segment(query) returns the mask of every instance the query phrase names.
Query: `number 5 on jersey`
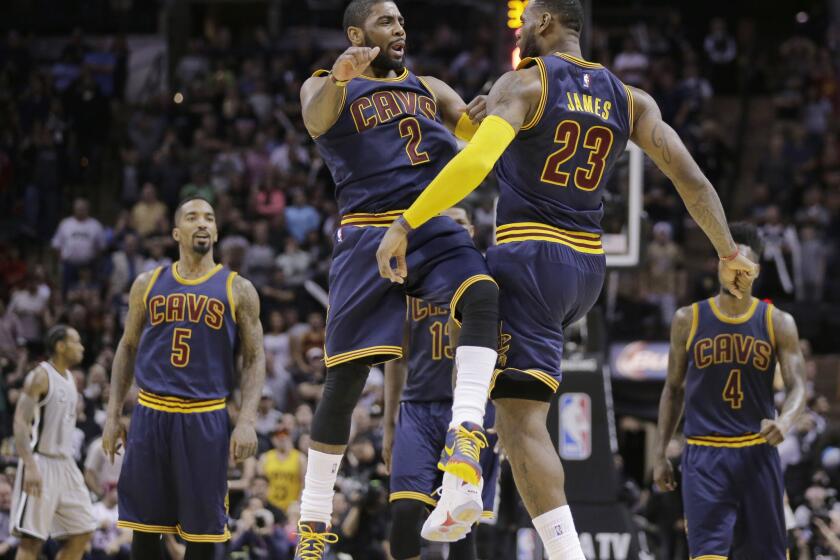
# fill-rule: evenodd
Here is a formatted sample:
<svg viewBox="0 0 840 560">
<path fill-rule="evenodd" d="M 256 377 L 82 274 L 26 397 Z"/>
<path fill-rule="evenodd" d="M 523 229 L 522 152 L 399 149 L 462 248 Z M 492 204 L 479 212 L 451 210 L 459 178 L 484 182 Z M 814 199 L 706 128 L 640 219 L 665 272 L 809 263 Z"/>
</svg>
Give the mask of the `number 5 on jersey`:
<svg viewBox="0 0 840 560">
<path fill-rule="evenodd" d="M 189 341 L 192 334 L 192 330 L 187 328 L 175 328 L 173 331 L 172 346 L 172 351 L 170 360 L 172 365 L 179 368 L 185 367 L 189 364 L 190 356 L 190 350 Z"/>
</svg>

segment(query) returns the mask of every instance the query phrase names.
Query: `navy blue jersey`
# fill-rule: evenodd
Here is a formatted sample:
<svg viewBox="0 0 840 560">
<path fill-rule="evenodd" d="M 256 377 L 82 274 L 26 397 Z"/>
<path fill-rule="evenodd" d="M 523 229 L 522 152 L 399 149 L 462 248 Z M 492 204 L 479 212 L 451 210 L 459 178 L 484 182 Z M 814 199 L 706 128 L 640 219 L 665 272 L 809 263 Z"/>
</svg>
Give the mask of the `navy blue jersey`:
<svg viewBox="0 0 840 560">
<path fill-rule="evenodd" d="M 421 402 L 436 401 L 448 401 L 453 399 L 452 379 L 453 363 L 455 350 L 450 341 L 449 309 L 438 307 L 415 298 L 408 298 L 408 318 L 409 324 L 408 347 L 408 375 L 401 399 L 403 401 Z"/>
<path fill-rule="evenodd" d="M 339 212 L 343 214 L 354 212 L 377 213 L 408 208 L 457 152 L 455 137 L 443 125 L 434 94 L 419 78 L 405 69 L 401 75 L 393 78 L 376 79 L 361 75 L 346 84 L 341 113 L 336 122 L 327 132 L 315 138 L 315 142 L 334 179 Z"/>
<path fill-rule="evenodd" d="M 772 305 L 754 299 L 748 312 L 741 317 L 733 318 L 723 315 L 712 298 L 692 305 L 693 316 L 692 330 L 687 343 L 688 358 L 686 380 L 685 415 L 685 435 L 689 437 L 704 436 L 737 436 L 759 433 L 762 419 L 776 417 L 772 386 L 776 362 L 774 333 L 772 323 Z"/>
<path fill-rule="evenodd" d="M 601 185 L 606 183 L 616 162 L 623 152 L 632 130 L 632 96 L 626 86 L 614 75 L 602 66 L 564 54 L 555 54 L 522 60 L 520 68 L 536 65 L 540 73 L 543 90 L 538 109 L 530 121 L 525 123 L 498 163 L 496 170 L 500 190 L 497 225 L 539 223 L 574 232 L 600 234 L 603 211 Z M 500 241 L 505 230 L 500 228 Z"/>
<path fill-rule="evenodd" d="M 135 368 L 136 381 L 139 388 L 149 393 L 201 400 L 226 398 L 230 394 L 232 386 L 237 335 L 232 289 L 235 273 L 219 264 L 200 279 L 184 279 L 177 273 L 176 264 L 155 270 L 145 296 L 146 322 L 138 347 Z"/>
</svg>

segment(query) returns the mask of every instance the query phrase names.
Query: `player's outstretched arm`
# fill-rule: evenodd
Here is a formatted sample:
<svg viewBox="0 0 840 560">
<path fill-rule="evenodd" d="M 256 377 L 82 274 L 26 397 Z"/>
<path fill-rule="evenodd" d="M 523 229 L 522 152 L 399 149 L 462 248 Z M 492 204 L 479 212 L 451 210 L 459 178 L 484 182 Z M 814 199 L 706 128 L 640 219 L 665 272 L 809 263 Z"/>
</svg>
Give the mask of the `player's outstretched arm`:
<svg viewBox="0 0 840 560">
<path fill-rule="evenodd" d="M 513 140 L 527 118 L 537 106 L 541 92 L 541 85 L 538 70 L 534 67 L 505 73 L 496 83 L 487 98 L 487 116 L 465 148 L 451 160 L 423 192 L 402 217 L 392 224 L 380 244 L 377 257 L 381 276 L 394 282 L 403 283 L 407 271 L 404 257 L 407 246 L 407 233 L 450 207 L 454 206 L 478 187 Z M 392 258 L 396 258 L 397 266 L 395 271 L 390 264 Z"/>
<path fill-rule="evenodd" d="M 241 395 L 242 401 L 237 424 L 231 436 L 231 458 L 238 463 L 255 454 L 257 450 L 257 438 L 255 428 L 258 406 L 265 380 L 265 371 L 266 367 L 262 326 L 260 320 L 260 304 L 258 294 L 252 283 L 241 276 L 235 276 L 233 284 L 233 295 L 235 302 L 235 316 L 237 323 L 240 341 L 240 352 L 242 360 L 241 371 Z"/>
<path fill-rule="evenodd" d="M 300 91 L 303 121 L 310 135 L 314 137 L 320 136 L 329 130 L 337 120 L 341 112 L 346 93 L 346 83 L 361 74 L 377 56 L 379 52 L 379 47 L 370 48 L 366 47 L 349 47 L 336 60 L 329 76 L 313 76 L 305 81 Z"/>
<path fill-rule="evenodd" d="M 49 381 L 46 370 L 39 366 L 30 372 L 25 379 L 24 386 L 16 406 L 13 425 L 14 442 L 17 453 L 23 464 L 23 491 L 36 498 L 40 497 L 42 488 L 42 481 L 38 467 L 34 460 L 30 445 L 32 424 L 39 401 L 47 393 L 49 386 Z"/>
<path fill-rule="evenodd" d="M 771 318 L 773 331 L 775 335 L 776 353 L 787 393 L 781 415 L 776 419 L 766 419 L 762 421 L 761 434 L 770 444 L 777 445 L 783 441 L 785 435 L 795 423 L 799 415 L 805 410 L 805 361 L 801 350 L 797 326 L 792 316 L 785 312 L 773 307 Z"/>
<path fill-rule="evenodd" d="M 129 308 L 124 327 L 124 331 L 117 348 L 112 367 L 109 399 L 105 424 L 103 428 L 102 446 L 112 463 L 121 446 L 125 444 L 126 438 L 125 427 L 121 425 L 120 418 L 123 405 L 134 378 L 134 369 L 137 350 L 145 321 L 145 299 L 154 272 L 141 273 L 131 287 L 129 298 Z"/>
<path fill-rule="evenodd" d="M 631 139 L 651 157 L 658 167 L 674 184 L 688 211 L 710 240 L 724 264 L 721 276 L 728 291 L 741 299 L 757 272 L 757 266 L 739 253 L 730 233 L 724 210 L 716 191 L 692 157 L 676 132 L 662 118 L 660 110 L 652 97 L 642 90 L 631 87 L 635 104 L 633 131 Z"/>
<path fill-rule="evenodd" d="M 673 473 L 673 468 L 666 456 L 666 449 L 674 434 L 683 412 L 685 393 L 685 380 L 688 356 L 687 349 L 693 324 L 693 311 L 691 307 L 683 307 L 677 311 L 672 322 L 667 376 L 660 399 L 657 432 L 657 439 L 655 447 L 654 480 L 661 490 L 673 490 L 676 486 Z"/>
</svg>

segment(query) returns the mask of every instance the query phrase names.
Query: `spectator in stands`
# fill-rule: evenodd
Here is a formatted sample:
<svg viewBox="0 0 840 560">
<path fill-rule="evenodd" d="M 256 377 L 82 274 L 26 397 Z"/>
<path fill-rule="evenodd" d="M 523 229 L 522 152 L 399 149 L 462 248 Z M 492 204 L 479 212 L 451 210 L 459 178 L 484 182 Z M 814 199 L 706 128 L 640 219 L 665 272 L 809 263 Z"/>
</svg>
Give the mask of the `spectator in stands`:
<svg viewBox="0 0 840 560">
<path fill-rule="evenodd" d="M 707 59 L 711 66 L 711 77 L 715 90 L 723 92 L 730 92 L 735 90 L 733 67 L 737 54 L 737 45 L 735 39 L 728 31 L 726 21 L 721 17 L 716 17 L 711 20 L 708 33 L 704 39 L 703 46 Z"/>
<path fill-rule="evenodd" d="M 19 358 L 20 349 L 25 345 L 26 341 L 23 335 L 23 326 L 17 314 L 9 310 L 6 305 L 4 300 L 0 297 L 0 369 L 3 369 L 4 363 L 10 363 Z"/>
<path fill-rule="evenodd" d="M 111 259 L 111 273 L 109 281 L 109 290 L 107 299 L 109 302 L 120 295 L 128 291 L 131 285 L 136 278 L 145 268 L 145 260 L 139 251 L 139 241 L 136 235 L 130 233 L 124 236 L 122 243 L 122 249 L 112 254 Z"/>
<path fill-rule="evenodd" d="M 257 433 L 268 438 L 274 429 L 275 430 L 278 422 L 282 419 L 282 413 L 275 406 L 270 388 L 266 386 L 263 389 L 257 412 L 257 418 L 255 424 L 255 428 Z"/>
<path fill-rule="evenodd" d="M 768 207 L 764 217 L 764 222 L 759 229 L 765 242 L 765 247 L 761 262 L 763 271 L 759 279 L 760 288 L 758 291 L 762 296 L 772 298 L 794 297 L 796 288 L 795 279 L 801 255 L 799 241 L 795 229 L 790 225 L 783 223 L 780 208 L 775 205 Z"/>
<path fill-rule="evenodd" d="M 62 289 L 64 293 L 77 281 L 79 269 L 83 267 L 96 267 L 101 252 L 104 248 L 104 230 L 102 224 L 90 215 L 89 208 L 89 202 L 83 198 L 77 198 L 73 204 L 73 215 L 62 220 L 52 240 L 52 247 L 59 252 L 62 266 Z"/>
<path fill-rule="evenodd" d="M 12 523 L 10 516 L 10 512 L 12 496 L 12 486 L 4 477 L 0 481 L 0 560 L 10 560 L 14 557 L 19 540 L 10 533 Z"/>
<path fill-rule="evenodd" d="M 311 255 L 302 249 L 295 237 L 287 237 L 284 250 L 276 259 L 275 263 L 278 269 L 282 271 L 284 280 L 286 286 L 293 287 L 300 286 L 309 276 L 311 261 Z"/>
<path fill-rule="evenodd" d="M 17 323 L 20 327 L 20 337 L 28 343 L 39 343 L 46 326 L 50 325 L 52 314 L 49 307 L 50 295 L 50 289 L 44 284 L 40 284 L 34 275 L 29 275 L 23 286 L 12 292 L 8 312 L 14 315 Z"/>
<path fill-rule="evenodd" d="M 625 83 L 638 87 L 646 87 L 647 71 L 649 64 L 649 60 L 646 54 L 643 53 L 633 35 L 628 35 L 623 42 L 623 49 L 615 58 L 613 62 L 612 69 Z"/>
<path fill-rule="evenodd" d="M 682 297 L 684 290 L 683 256 L 682 252 L 672 238 L 672 227 L 666 222 L 658 222 L 653 229 L 653 239 L 648 247 L 645 268 L 645 279 L 643 283 L 645 287 L 647 300 L 658 307 L 660 311 L 660 325 L 664 329 L 669 325 L 677 308 L 678 298 Z"/>
<path fill-rule="evenodd" d="M 275 258 L 275 251 L 269 242 L 269 236 L 270 232 L 268 222 L 263 220 L 254 224 L 253 241 L 245 252 L 243 263 L 243 273 L 254 285 L 258 290 L 268 283 L 273 269 Z"/>
<path fill-rule="evenodd" d="M 303 189 L 295 189 L 292 195 L 292 204 L 285 209 L 286 226 L 288 231 L 298 243 L 303 243 L 310 232 L 316 230 L 320 224 L 321 218 L 318 212 L 307 200 Z"/>
<path fill-rule="evenodd" d="M 285 512 L 291 503 L 299 501 L 302 491 L 307 461 L 306 456 L 294 447 L 289 428 L 280 422 L 275 427 L 271 437 L 272 448 L 260 456 L 257 467 L 257 472 L 268 480 L 268 502 L 276 508 Z"/>
<path fill-rule="evenodd" d="M 91 560 L 128 560 L 130 556 L 131 531 L 117 527 L 118 513 L 118 504 L 116 483 L 108 483 L 104 488 L 104 497 L 93 505 L 93 513 L 98 525 L 91 540 Z"/>
<path fill-rule="evenodd" d="M 164 234 L 168 232 L 169 226 L 169 210 L 164 202 L 158 200 L 157 188 L 151 183 L 146 182 L 142 187 L 140 199 L 133 207 L 131 211 L 131 226 L 141 237 L 145 237 L 155 234 Z"/>
</svg>

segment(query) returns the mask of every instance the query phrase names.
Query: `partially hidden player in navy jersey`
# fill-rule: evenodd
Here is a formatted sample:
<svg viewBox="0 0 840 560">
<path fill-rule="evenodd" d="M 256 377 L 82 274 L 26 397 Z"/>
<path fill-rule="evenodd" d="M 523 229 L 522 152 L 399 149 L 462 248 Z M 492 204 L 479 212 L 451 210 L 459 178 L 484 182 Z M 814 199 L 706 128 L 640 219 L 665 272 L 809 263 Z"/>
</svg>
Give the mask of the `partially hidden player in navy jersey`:
<svg viewBox="0 0 840 560">
<path fill-rule="evenodd" d="M 654 100 L 642 90 L 625 86 L 607 68 L 581 58 L 580 37 L 584 13 L 578 0 L 531 0 L 523 14 L 518 43 L 523 59 L 518 69 L 500 76 L 487 98 L 487 115 L 466 147 L 448 164 L 412 205 L 388 230 L 377 253 L 381 275 L 399 283 L 412 270 L 404 258 L 409 233 L 445 208 L 452 207 L 476 188 L 495 166 L 500 188 L 497 215 L 497 245 L 487 252 L 488 265 L 500 288 L 500 313 L 503 331 L 499 364 L 490 395 L 497 407 L 497 430 L 510 459 L 517 486 L 551 559 L 579 560 L 584 558 L 563 488 L 563 469 L 545 426 L 550 401 L 560 385 L 563 329 L 589 311 L 600 294 L 605 272 L 605 257 L 601 241 L 602 187 L 629 139 L 642 148 L 672 181 L 690 213 L 710 239 L 724 263 L 721 276 L 726 288 L 739 294 L 757 267 L 736 250 L 718 196 L 675 132 L 663 119 Z M 444 485 L 442 496 L 430 518 L 444 524 L 452 510 L 460 507 L 459 498 Z"/>
<path fill-rule="evenodd" d="M 779 455 L 775 446 L 781 443 L 804 408 L 804 364 L 796 324 L 789 314 L 753 297 L 750 288 L 741 300 L 722 290 L 718 296 L 678 309 L 672 324 L 668 374 L 660 403 L 654 479 L 661 490 L 675 489 L 673 468 L 665 451 L 674 434 L 684 407 L 685 419 L 683 431 L 688 441 L 681 460 L 683 491 L 690 558 L 730 558 L 783 560 L 787 558 L 783 476 Z M 754 260 L 762 253 L 762 242 L 754 225 L 733 223 L 731 231 L 742 253 Z M 775 412 L 773 384 L 777 361 L 788 393 L 780 415 Z"/>
<path fill-rule="evenodd" d="M 438 79 L 416 75 L 404 66 L 407 43 L 403 17 L 395 3 L 388 0 L 352 0 L 345 10 L 344 29 L 351 46 L 337 58 L 330 71 L 318 71 L 301 86 L 302 119 L 333 177 L 341 219 L 336 233 L 329 277 L 329 305 L 326 323 L 325 358 L 327 372 L 323 397 L 315 411 L 305 484 L 301 500 L 299 541 L 295 558 L 320 559 L 337 536 L 329 531 L 335 477 L 348 440 L 352 411 L 364 386 L 371 365 L 402 357 L 402 328 L 406 311 L 406 295 L 449 310 L 462 324 L 456 358 L 459 364 L 449 436 L 456 452 L 446 469 L 477 484 L 481 477 L 479 450 L 488 444 L 482 426 L 487 392 L 497 357 L 498 321 L 498 288 L 467 232 L 448 216 L 437 216 L 412 236 L 407 254 L 413 272 L 400 287 L 380 278 L 375 252 L 386 229 L 416 198 L 457 152 L 456 136 L 467 140 L 476 129 L 469 116 L 483 112 L 483 99 L 477 99 L 468 107 L 455 91 Z"/>
<path fill-rule="evenodd" d="M 404 332 L 404 359 L 385 364 L 385 400 L 383 456 L 390 470 L 391 534 L 391 554 L 396 558 L 419 558 L 421 550 L 421 528 L 430 507 L 436 506 L 436 491 L 441 486 L 443 473 L 438 469 L 440 450 L 444 445 L 450 419 L 453 394 L 454 346 L 459 328 L 449 317 L 449 310 L 410 297 Z M 497 435 L 488 431 L 488 444 L 480 453 L 483 476 L 483 486 L 466 505 L 475 510 L 474 516 L 480 516 L 489 522 L 493 519 L 499 464 L 496 448 Z M 422 534 L 430 540 L 446 540 L 453 543 L 450 547 L 450 560 L 476 560 L 475 540 L 468 525 L 453 522 L 438 535 Z M 445 212 L 473 235 L 474 230 L 467 212 L 461 208 L 453 208 Z M 493 427 L 495 412 L 492 404 L 488 404 L 484 425 L 487 431 Z"/>
<path fill-rule="evenodd" d="M 187 558 L 212 559 L 214 543 L 230 539 L 227 523 L 227 468 L 229 460 L 240 462 L 256 453 L 257 441 L 254 425 L 265 373 L 265 363 L 258 294 L 251 283 L 213 260 L 213 247 L 217 239 L 216 216 L 210 203 L 200 197 L 182 201 L 175 213 L 173 236 L 179 246 L 179 261 L 140 275 L 132 286 L 124 333 L 114 359 L 106 423 L 103 432 L 103 448 L 111 458 L 124 446 L 125 456 L 119 480 L 119 526 L 133 530 L 132 559 L 162 559 L 161 533 L 177 534 L 187 542 Z M 237 422 L 232 434 L 226 403 L 234 389 L 236 354 L 241 354 L 241 402 Z M 120 423 L 121 409 L 134 380 L 139 388 L 138 405 L 133 410 L 129 435 Z"/>
</svg>

